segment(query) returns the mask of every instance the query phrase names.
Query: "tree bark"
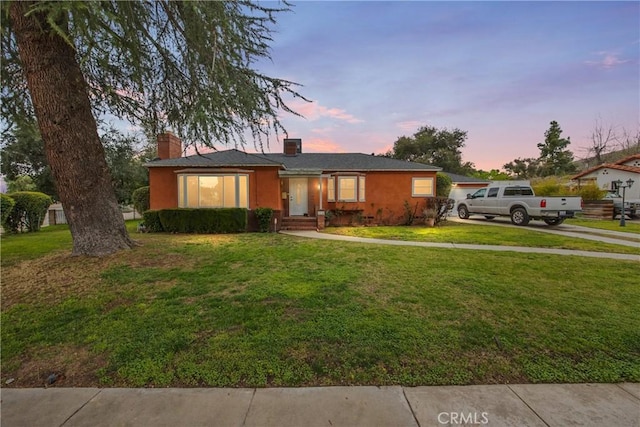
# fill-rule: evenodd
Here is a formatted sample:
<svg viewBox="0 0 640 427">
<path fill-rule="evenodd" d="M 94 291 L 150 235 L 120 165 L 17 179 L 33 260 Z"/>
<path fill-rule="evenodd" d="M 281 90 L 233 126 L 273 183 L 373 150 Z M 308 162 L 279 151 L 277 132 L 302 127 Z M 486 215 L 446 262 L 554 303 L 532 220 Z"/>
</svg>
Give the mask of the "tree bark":
<svg viewBox="0 0 640 427">
<path fill-rule="evenodd" d="M 10 6 L 10 17 L 29 91 L 44 144 L 47 157 L 73 238 L 73 255 L 101 256 L 132 247 L 133 243 L 129 236 L 113 189 L 104 151 L 98 133 L 89 98 L 87 84 L 75 55 L 75 49 L 48 25 L 45 13 L 35 13 L 25 16 L 32 2 L 13 1 Z M 66 28 L 66 21 L 58 22 L 60 28 Z"/>
</svg>

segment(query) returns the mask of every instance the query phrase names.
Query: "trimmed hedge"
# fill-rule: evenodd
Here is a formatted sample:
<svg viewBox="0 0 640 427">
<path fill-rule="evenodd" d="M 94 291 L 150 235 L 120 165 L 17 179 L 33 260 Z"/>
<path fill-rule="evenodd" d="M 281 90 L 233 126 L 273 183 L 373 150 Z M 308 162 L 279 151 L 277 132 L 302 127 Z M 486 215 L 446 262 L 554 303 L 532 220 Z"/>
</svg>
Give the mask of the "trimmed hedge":
<svg viewBox="0 0 640 427">
<path fill-rule="evenodd" d="M 147 232 L 163 232 L 164 230 L 160 221 L 159 212 L 158 210 L 148 210 L 143 212 L 143 218 L 144 230 Z"/>
<path fill-rule="evenodd" d="M 15 192 L 8 195 L 15 201 L 15 205 L 4 222 L 5 228 L 8 232 L 15 233 L 25 231 L 34 232 L 39 231 L 42 224 L 45 218 L 48 208 L 53 202 L 51 197 L 43 193 L 26 191 L 22 192 Z"/>
<path fill-rule="evenodd" d="M 0 194 L 0 224 L 4 225 L 6 220 L 13 209 L 15 205 L 15 200 L 9 196 L 5 194 Z"/>
<path fill-rule="evenodd" d="M 203 234 L 212 233 L 216 234 L 221 233 L 232 233 L 245 232 L 247 228 L 248 216 L 248 211 L 243 208 L 189 209 L 191 208 L 179 208 L 177 209 L 166 209 L 155 211 L 146 211 L 144 214 L 144 223 L 146 231 L 153 232 L 160 231 L 182 233 L 199 233 Z"/>
<path fill-rule="evenodd" d="M 134 190 L 131 197 L 134 208 L 138 213 L 143 213 L 150 209 L 150 186 L 145 186 Z"/>
</svg>

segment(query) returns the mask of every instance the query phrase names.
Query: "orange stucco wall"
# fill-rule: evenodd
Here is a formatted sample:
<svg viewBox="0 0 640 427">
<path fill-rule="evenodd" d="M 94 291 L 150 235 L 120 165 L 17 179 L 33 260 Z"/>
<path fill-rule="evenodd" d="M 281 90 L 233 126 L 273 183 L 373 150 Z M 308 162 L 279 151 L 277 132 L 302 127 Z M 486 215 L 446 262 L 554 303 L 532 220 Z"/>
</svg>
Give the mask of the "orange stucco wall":
<svg viewBox="0 0 640 427">
<path fill-rule="evenodd" d="M 418 204 L 417 215 L 421 216 L 426 203 L 425 197 L 412 197 L 412 178 L 433 178 L 434 192 L 436 181 L 436 172 L 420 171 L 412 172 L 366 172 L 365 202 L 327 202 L 326 184 L 323 185 L 323 206 L 325 210 L 358 210 L 362 216 L 368 218 L 370 222 L 376 223 L 393 224 L 402 223 L 404 215 L 404 204 L 406 200 L 413 209 Z"/>
<path fill-rule="evenodd" d="M 271 207 L 277 210 L 282 209 L 282 202 L 280 196 L 280 181 L 277 167 L 261 167 L 249 169 L 253 172 L 248 173 L 249 177 L 249 205 L 250 209 L 258 207 Z M 178 192 L 177 175 L 176 171 L 183 170 L 185 167 L 151 167 L 149 171 L 150 195 L 150 209 L 154 209 L 178 208 Z"/>
<path fill-rule="evenodd" d="M 435 186 L 436 172 L 422 171 L 412 172 L 366 172 L 365 202 L 327 202 L 327 180 L 323 178 L 322 189 L 322 210 L 333 210 L 354 211 L 376 223 L 392 224 L 401 222 L 404 215 L 404 204 L 406 200 L 413 208 L 418 204 L 417 215 L 421 215 L 425 204 L 425 197 L 412 197 L 412 177 L 429 177 L 434 179 L 434 192 Z M 249 208 L 264 207 L 271 207 L 288 215 L 288 200 L 282 198 L 283 192 L 288 192 L 288 179 L 278 177 L 278 167 L 254 167 L 249 175 Z M 178 204 L 177 176 L 176 171 L 185 168 L 153 167 L 149 169 L 150 191 L 150 209 L 176 208 Z M 309 200 L 309 213 L 314 216 L 320 208 L 320 199 L 318 190 L 319 178 L 309 178 L 308 196 Z"/>
</svg>

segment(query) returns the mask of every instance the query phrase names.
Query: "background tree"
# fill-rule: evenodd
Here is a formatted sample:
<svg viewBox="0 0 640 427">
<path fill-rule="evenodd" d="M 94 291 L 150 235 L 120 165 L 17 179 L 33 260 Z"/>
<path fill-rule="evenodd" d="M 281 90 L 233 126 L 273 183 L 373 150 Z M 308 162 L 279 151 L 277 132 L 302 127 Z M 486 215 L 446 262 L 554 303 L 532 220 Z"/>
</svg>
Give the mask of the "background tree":
<svg viewBox="0 0 640 427">
<path fill-rule="evenodd" d="M 127 205 L 132 203 L 132 194 L 137 188 L 148 185 L 148 170 L 142 165 L 156 156 L 147 147 L 140 147 L 142 143 L 133 136 L 123 134 L 115 128 L 111 128 L 100 137 L 105 150 L 106 159 L 112 178 L 112 182 L 118 203 L 122 205 Z"/>
<path fill-rule="evenodd" d="M 593 131 L 592 131 L 590 140 L 591 144 L 587 149 L 589 155 L 594 158 L 595 165 L 604 164 L 603 155 L 613 150 L 614 146 L 618 139 L 615 128 L 612 124 L 607 125 L 603 124 L 601 119 L 597 119 L 595 123 Z"/>
<path fill-rule="evenodd" d="M 490 180 L 494 181 L 501 180 L 510 180 L 512 177 L 506 172 L 496 169 L 491 169 L 490 171 L 476 170 L 471 173 L 471 176 L 474 177 L 485 180 Z"/>
<path fill-rule="evenodd" d="M 575 172 L 576 168 L 574 161 L 573 155 L 570 151 L 566 149 L 570 144 L 570 138 L 561 138 L 562 130 L 556 121 L 552 121 L 549 128 L 545 133 L 545 142 L 537 144 L 540 151 L 540 155 L 539 159 L 540 165 L 540 176 L 563 175 Z"/>
<path fill-rule="evenodd" d="M 11 127 L 4 130 L 2 134 L 2 140 L 0 147 L 2 155 L 0 161 L 2 172 L 6 179 L 11 191 L 27 191 L 36 190 L 57 199 L 57 195 L 51 171 L 46 158 L 43 142 L 34 119 L 27 117 L 22 117 L 17 119 Z M 24 182 L 28 177 L 32 185 L 30 188 L 14 187 L 20 181 Z"/>
<path fill-rule="evenodd" d="M 101 255 L 132 247 L 113 189 L 103 147 L 98 136 L 95 114 L 108 111 L 133 123 L 156 120 L 171 128 L 188 143 L 210 145 L 216 143 L 244 143 L 244 134 L 248 129 L 259 146 L 273 134 L 284 131 L 278 117 L 279 110 L 291 112 L 282 96 L 299 96 L 291 82 L 266 76 L 253 69 L 256 59 L 269 57 L 268 46 L 275 15 L 286 9 L 266 7 L 246 1 L 210 2 L 179 2 L 160 0 L 152 2 L 116 1 L 67 2 L 27 1 L 2 2 L 2 114 L 6 122 L 35 113 L 49 163 L 73 238 L 73 254 Z"/>
<path fill-rule="evenodd" d="M 518 158 L 502 166 L 507 173 L 510 177 L 518 179 L 530 179 L 534 177 L 539 176 L 540 170 L 540 160 L 533 158 Z"/>
<path fill-rule="evenodd" d="M 27 118 L 19 125 L 5 131 L 6 136 L 2 144 L 2 172 L 6 175 L 9 192 L 22 191 L 37 191 L 47 194 L 57 200 L 54 184 L 46 157 L 44 145 L 34 120 Z M 112 184 L 119 204 L 130 204 L 132 192 L 137 188 L 148 184 L 148 170 L 142 165 L 156 156 L 155 142 L 144 144 L 136 137 L 130 134 L 126 135 L 111 126 L 100 130 L 100 139 L 105 151 L 106 161 L 112 177 Z"/>
<path fill-rule="evenodd" d="M 417 131 L 414 135 L 410 137 L 402 136 L 395 142 L 393 148 L 385 156 L 397 159 L 428 164 L 440 167 L 447 172 L 461 174 L 470 174 L 474 169 L 474 165 L 469 162 L 463 162 L 461 150 L 464 146 L 467 137 L 467 133 L 458 129 L 451 130 L 443 129 L 439 129 L 429 126 L 424 126 Z"/>
</svg>

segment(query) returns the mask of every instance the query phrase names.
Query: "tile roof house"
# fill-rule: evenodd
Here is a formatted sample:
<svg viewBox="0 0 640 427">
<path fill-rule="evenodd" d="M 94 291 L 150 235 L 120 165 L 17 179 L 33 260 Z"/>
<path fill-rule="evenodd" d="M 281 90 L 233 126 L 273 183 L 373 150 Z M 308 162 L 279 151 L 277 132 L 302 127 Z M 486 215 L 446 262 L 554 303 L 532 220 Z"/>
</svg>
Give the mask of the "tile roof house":
<svg viewBox="0 0 640 427">
<path fill-rule="evenodd" d="M 182 157 L 182 142 L 170 132 L 158 136 L 158 159 L 144 165 L 149 169 L 150 195 L 150 209 L 188 207 L 243 207 L 252 210 L 258 207 L 269 207 L 275 210 L 279 223 L 277 227 L 308 224 L 309 228 L 324 228 L 326 212 L 372 223 L 397 224 L 403 221 L 406 203 L 422 211 L 427 198 L 435 195 L 435 184 L 438 167 L 359 153 L 302 153 L 302 139 L 284 139 L 284 152 L 280 154 L 248 153 L 234 149 Z"/>
<path fill-rule="evenodd" d="M 635 182 L 631 187 L 626 189 L 626 195 L 629 200 L 634 199 L 640 199 L 640 152 L 624 158 L 614 163 L 605 163 L 588 169 L 572 177 L 571 179 L 578 182 L 578 185 L 583 185 L 591 183 L 595 183 L 600 188 L 604 190 L 616 190 L 616 186 L 612 183 L 619 180 L 625 182 L 631 179 Z"/>
</svg>

